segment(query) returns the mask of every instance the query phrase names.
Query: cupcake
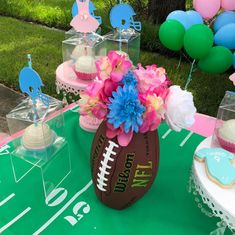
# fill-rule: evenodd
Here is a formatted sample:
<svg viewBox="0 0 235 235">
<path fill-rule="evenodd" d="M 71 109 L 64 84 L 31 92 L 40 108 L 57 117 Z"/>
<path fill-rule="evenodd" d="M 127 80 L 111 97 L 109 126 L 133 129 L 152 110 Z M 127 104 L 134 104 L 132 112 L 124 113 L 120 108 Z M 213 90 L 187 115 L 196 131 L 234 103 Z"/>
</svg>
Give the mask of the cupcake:
<svg viewBox="0 0 235 235">
<path fill-rule="evenodd" d="M 36 125 L 37 124 L 33 124 L 26 128 L 26 129 L 22 138 L 22 143 L 24 147 L 28 150 L 42 150 L 49 147 L 50 146 L 54 143 L 55 139 L 55 134 L 46 123 L 39 123 Z"/>
<path fill-rule="evenodd" d="M 218 141 L 222 148 L 223 148 L 231 152 L 235 153 L 235 119 L 231 119 L 233 120 L 225 121 L 222 125 L 219 129 L 218 128 L 217 135 Z"/>
<path fill-rule="evenodd" d="M 82 80 L 94 80 L 97 75 L 97 71 L 94 57 L 90 56 L 82 56 L 78 58 L 75 64 L 75 72 L 78 78 Z"/>
<path fill-rule="evenodd" d="M 80 57 L 84 55 L 92 55 L 92 48 L 84 45 L 77 45 L 73 51 L 71 55 L 71 57 L 74 62 Z"/>
</svg>

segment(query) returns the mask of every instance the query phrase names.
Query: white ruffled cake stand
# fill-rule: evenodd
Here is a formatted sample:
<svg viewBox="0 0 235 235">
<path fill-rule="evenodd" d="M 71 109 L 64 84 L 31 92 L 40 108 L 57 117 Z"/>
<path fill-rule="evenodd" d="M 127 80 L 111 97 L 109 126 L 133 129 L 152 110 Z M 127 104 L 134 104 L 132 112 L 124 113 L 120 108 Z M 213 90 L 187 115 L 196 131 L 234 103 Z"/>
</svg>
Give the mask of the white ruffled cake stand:
<svg viewBox="0 0 235 235">
<path fill-rule="evenodd" d="M 232 188 L 226 189 L 222 188 L 210 180 L 207 175 L 206 171 L 206 167 L 205 163 L 199 162 L 194 159 L 193 164 L 191 180 L 191 187 L 193 184 L 194 190 L 194 194 L 199 207 L 203 213 L 210 217 L 219 217 L 222 221 L 218 227 L 224 227 L 224 231 L 227 226 L 233 233 L 235 230 L 235 184 Z M 209 137 L 202 142 L 197 148 L 195 152 L 196 152 L 203 148 L 210 148 L 212 141 L 212 137 Z M 203 203 L 207 205 L 211 210 L 209 213 L 205 208 L 204 209 L 202 204 L 196 196 L 199 194 Z M 192 187 L 191 190 L 192 192 Z"/>
</svg>

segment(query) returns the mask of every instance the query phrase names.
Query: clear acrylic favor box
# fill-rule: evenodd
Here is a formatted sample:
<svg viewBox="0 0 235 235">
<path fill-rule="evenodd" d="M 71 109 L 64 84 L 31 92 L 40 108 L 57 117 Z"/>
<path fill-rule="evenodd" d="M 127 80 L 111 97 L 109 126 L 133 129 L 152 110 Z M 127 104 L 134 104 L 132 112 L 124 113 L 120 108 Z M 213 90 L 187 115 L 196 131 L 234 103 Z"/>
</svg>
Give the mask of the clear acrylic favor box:
<svg viewBox="0 0 235 235">
<path fill-rule="evenodd" d="M 219 107 L 217 118 L 216 125 L 213 137 L 213 145 L 219 146 L 231 152 L 235 153 L 235 92 L 227 91 Z"/>
<path fill-rule="evenodd" d="M 90 33 L 84 34 L 80 33 L 64 41 L 63 42 L 63 58 L 64 62 L 63 65 L 64 77 L 67 77 L 70 73 L 70 79 L 76 80 L 77 82 L 86 83 L 90 81 L 94 80 L 97 75 L 96 65 L 96 61 L 107 54 L 106 49 L 106 41 L 103 37 L 96 33 Z"/>
<path fill-rule="evenodd" d="M 140 33 L 130 28 L 131 29 L 124 30 L 118 31 L 120 30 L 115 30 L 105 35 L 105 37 L 107 41 L 107 51 L 113 50 L 118 51 L 125 52 L 129 57 L 135 66 L 139 63 L 140 49 Z"/>
<path fill-rule="evenodd" d="M 78 35 L 76 36 L 80 37 L 84 35 L 84 33 L 78 32 L 76 32 L 74 28 L 72 28 L 66 32 L 65 33 L 65 39 L 68 39 L 72 37 Z M 101 27 L 99 27 L 96 32 L 96 34 L 101 35 L 102 29 L 101 31 Z"/>
<path fill-rule="evenodd" d="M 48 96 L 49 100 L 49 107 L 44 105 L 40 100 L 37 101 L 36 106 L 36 117 L 34 114 L 34 107 L 30 98 L 27 98 L 7 115 L 7 120 L 10 132 L 13 138 L 14 151 L 11 154 L 11 163 L 14 176 L 16 183 L 19 182 L 30 175 L 31 171 L 37 169 L 42 181 L 43 191 L 46 197 L 63 182 L 66 177 L 70 174 L 71 170 L 70 154 L 69 147 L 65 133 L 65 126 L 63 114 L 63 107 L 62 102 Z"/>
</svg>

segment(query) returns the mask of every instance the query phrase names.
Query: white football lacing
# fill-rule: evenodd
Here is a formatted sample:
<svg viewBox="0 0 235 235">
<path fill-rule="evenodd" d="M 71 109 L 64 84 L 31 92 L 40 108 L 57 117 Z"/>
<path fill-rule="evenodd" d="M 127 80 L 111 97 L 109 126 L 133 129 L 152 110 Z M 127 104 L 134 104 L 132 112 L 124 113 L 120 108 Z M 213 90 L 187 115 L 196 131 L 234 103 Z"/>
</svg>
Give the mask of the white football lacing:
<svg viewBox="0 0 235 235">
<path fill-rule="evenodd" d="M 101 160 L 101 166 L 99 167 L 99 171 L 97 175 L 97 186 L 99 190 L 104 191 L 108 191 L 103 187 L 105 187 L 108 185 L 104 182 L 109 180 L 104 176 L 111 174 L 107 171 L 111 169 L 111 166 L 108 165 L 108 162 L 111 161 L 113 162 L 114 160 L 114 158 L 111 158 L 111 155 L 116 155 L 116 152 L 113 151 L 114 147 L 118 148 L 119 146 L 115 143 L 113 141 L 109 141 L 109 146 L 105 148 L 106 152 L 102 154 L 104 158 L 102 162 Z"/>
</svg>

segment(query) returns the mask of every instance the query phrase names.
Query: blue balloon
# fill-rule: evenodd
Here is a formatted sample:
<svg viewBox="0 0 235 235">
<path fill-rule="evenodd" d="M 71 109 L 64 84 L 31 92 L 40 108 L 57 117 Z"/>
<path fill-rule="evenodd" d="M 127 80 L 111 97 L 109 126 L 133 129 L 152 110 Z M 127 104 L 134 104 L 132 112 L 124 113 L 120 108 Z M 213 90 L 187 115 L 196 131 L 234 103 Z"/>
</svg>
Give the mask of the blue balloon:
<svg viewBox="0 0 235 235">
<path fill-rule="evenodd" d="M 235 12 L 229 11 L 225 12 L 224 12 L 217 17 L 214 24 L 214 31 L 216 32 L 224 26 L 228 24 L 235 23 Z"/>
<path fill-rule="evenodd" d="M 234 51 L 233 58 L 233 66 L 235 70 L 235 53 Z"/>
<path fill-rule="evenodd" d="M 229 24 L 224 26 L 215 34 L 214 41 L 216 45 L 223 46 L 229 49 L 235 49 L 235 23 L 231 24 Z"/>
<path fill-rule="evenodd" d="M 185 30 L 188 30 L 193 24 L 193 23 L 190 19 L 189 15 L 185 12 L 180 10 L 177 10 L 172 12 L 167 16 L 167 20 L 172 19 L 172 20 L 176 20 L 182 24 L 184 26 Z"/>
<path fill-rule="evenodd" d="M 193 25 L 198 24 L 203 24 L 204 22 L 202 16 L 197 12 L 193 10 L 189 10 L 191 11 L 186 11 L 186 13 L 189 17 L 191 21 L 193 24 Z"/>
</svg>

